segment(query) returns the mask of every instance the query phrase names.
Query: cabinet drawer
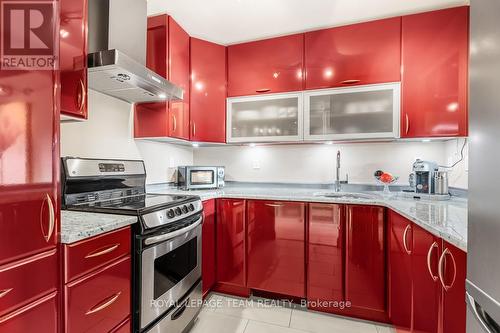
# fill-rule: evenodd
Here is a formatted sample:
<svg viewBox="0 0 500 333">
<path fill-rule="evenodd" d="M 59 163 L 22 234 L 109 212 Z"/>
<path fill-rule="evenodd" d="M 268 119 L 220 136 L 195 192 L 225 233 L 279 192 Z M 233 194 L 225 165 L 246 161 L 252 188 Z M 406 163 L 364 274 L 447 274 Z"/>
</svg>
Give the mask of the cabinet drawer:
<svg viewBox="0 0 500 333">
<path fill-rule="evenodd" d="M 98 271 L 90 275 L 69 284 L 65 288 L 65 302 L 66 312 L 65 324 L 67 333 L 84 332 L 108 332 L 115 327 L 130 315 L 130 295 L 131 273 L 131 261 L 130 257 L 126 257 L 113 264 Z"/>
<path fill-rule="evenodd" d="M 27 306 L 7 315 L 0 317 L 0 332 L 17 333 L 37 332 L 50 333 L 58 333 L 57 324 L 58 324 L 57 307 L 57 292 L 53 293 L 33 302 Z"/>
<path fill-rule="evenodd" d="M 130 319 L 127 319 L 127 320 L 117 326 L 111 333 L 131 333 L 132 329 L 131 327 L 131 323 Z"/>
<path fill-rule="evenodd" d="M 74 244 L 64 246 L 65 274 L 65 283 L 66 283 L 89 272 L 94 269 L 102 266 L 130 253 L 131 241 L 130 228 L 128 227 L 114 232 L 107 233 L 90 239 L 81 241 Z"/>
<path fill-rule="evenodd" d="M 25 260 L 19 261 L 0 267 L 0 317 L 8 312 L 32 302 L 32 301 L 57 289 L 58 273 L 57 250 L 55 249 L 31 257 Z"/>
</svg>

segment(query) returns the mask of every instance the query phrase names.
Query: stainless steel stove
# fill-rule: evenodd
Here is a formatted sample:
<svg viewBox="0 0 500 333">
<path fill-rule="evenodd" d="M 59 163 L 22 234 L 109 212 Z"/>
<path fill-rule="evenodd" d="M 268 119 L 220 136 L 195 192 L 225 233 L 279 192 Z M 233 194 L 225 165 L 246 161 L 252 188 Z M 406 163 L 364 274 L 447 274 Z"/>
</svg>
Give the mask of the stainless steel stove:
<svg viewBox="0 0 500 333">
<path fill-rule="evenodd" d="M 202 301 L 201 278 L 201 233 L 203 205 L 199 197 L 190 195 L 159 195 L 147 194 L 145 190 L 146 173 L 143 161 L 131 160 L 107 160 L 66 157 L 62 159 L 62 195 L 63 209 L 137 216 L 139 223 L 133 226 L 133 288 L 133 330 L 140 333 L 183 332 L 190 327 L 201 308 Z"/>
</svg>

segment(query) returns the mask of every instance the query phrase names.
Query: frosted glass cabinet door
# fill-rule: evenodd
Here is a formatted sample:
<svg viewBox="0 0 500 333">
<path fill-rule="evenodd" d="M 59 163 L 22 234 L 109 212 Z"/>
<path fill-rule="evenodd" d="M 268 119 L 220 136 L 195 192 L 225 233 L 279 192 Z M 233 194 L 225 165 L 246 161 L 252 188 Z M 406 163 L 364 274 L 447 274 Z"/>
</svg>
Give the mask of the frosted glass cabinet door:
<svg viewBox="0 0 500 333">
<path fill-rule="evenodd" d="M 301 141 L 303 137 L 303 97 L 302 93 L 288 93 L 271 95 L 227 98 L 227 142 L 280 142 Z"/>
<path fill-rule="evenodd" d="M 304 112 L 305 140 L 339 140 L 385 138 L 394 138 L 399 136 L 400 84 L 398 83 L 374 85 L 313 91 L 305 93 L 305 108 Z"/>
</svg>

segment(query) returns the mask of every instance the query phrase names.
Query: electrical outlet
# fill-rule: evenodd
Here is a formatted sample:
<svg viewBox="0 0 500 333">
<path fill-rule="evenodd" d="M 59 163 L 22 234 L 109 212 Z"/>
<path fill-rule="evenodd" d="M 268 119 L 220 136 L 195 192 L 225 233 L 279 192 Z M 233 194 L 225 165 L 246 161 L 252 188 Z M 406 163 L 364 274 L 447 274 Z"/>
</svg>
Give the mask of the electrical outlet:
<svg viewBox="0 0 500 333">
<path fill-rule="evenodd" d="M 254 170 L 260 169 L 260 161 L 258 159 L 254 159 L 253 161 L 252 159 L 252 169 L 256 169 Z"/>
</svg>

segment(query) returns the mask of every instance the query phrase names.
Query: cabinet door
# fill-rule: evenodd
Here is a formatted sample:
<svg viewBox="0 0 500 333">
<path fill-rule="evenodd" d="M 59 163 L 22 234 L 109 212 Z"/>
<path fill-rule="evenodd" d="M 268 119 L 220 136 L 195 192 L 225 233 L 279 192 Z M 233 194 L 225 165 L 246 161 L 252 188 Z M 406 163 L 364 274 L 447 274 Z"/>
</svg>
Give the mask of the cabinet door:
<svg viewBox="0 0 500 333">
<path fill-rule="evenodd" d="M 389 273 L 389 316 L 393 325 L 398 329 L 398 332 L 411 332 L 412 300 L 412 273 L 411 269 L 412 237 L 412 223 L 405 218 L 391 211 L 389 214 L 389 240 L 389 261 L 388 265 Z"/>
<path fill-rule="evenodd" d="M 42 298 L 32 302 L 28 305 L 0 318 L 0 332 L 17 333 L 37 332 L 50 333 L 55 333 L 59 332 L 58 327 L 58 321 L 59 319 L 57 314 L 58 302 L 57 291 Z"/>
<path fill-rule="evenodd" d="M 438 332 L 440 324 L 441 312 L 440 302 L 441 300 L 441 286 L 438 275 L 438 263 L 441 252 L 441 239 L 435 236 L 418 226 L 413 224 L 412 268 L 413 282 L 413 332 L 434 333 Z"/>
<path fill-rule="evenodd" d="M 345 214 L 343 206 L 334 204 L 328 204 L 310 203 L 308 211 L 308 262 L 307 297 L 310 302 L 325 301 L 337 301 L 344 300 L 344 271 L 343 267 L 344 255 L 344 242 Z M 326 311 L 330 310 L 334 312 L 335 308 L 319 307 L 315 310 Z"/>
<path fill-rule="evenodd" d="M 147 18 L 147 38 L 146 61 L 146 66 L 168 80 L 168 43 L 169 39 L 168 26 L 168 15 L 162 14 L 161 15 L 151 16 Z"/>
<path fill-rule="evenodd" d="M 173 18 L 169 16 L 168 39 L 168 76 L 170 81 L 184 90 L 184 97 L 182 101 L 174 101 L 170 102 L 170 125 L 169 136 L 181 139 L 189 140 L 189 115 L 190 85 L 190 69 L 189 65 L 190 59 L 190 53 L 189 36 Z"/>
<path fill-rule="evenodd" d="M 305 129 L 304 135 L 306 140 L 336 140 L 382 138 L 394 138 L 399 136 L 400 92 L 399 82 L 394 84 L 384 84 L 338 89 L 323 90 L 305 93 L 304 125 Z"/>
<path fill-rule="evenodd" d="M 221 283 L 226 283 L 242 287 L 246 286 L 246 267 L 245 253 L 246 223 L 246 204 L 245 200 L 235 199 L 219 199 L 217 202 L 217 226 L 216 230 L 217 236 L 217 281 Z"/>
<path fill-rule="evenodd" d="M 402 17 L 402 61 L 403 65 L 402 88 L 403 93 L 402 104 L 402 123 L 401 136 L 406 137 L 430 137 L 467 136 L 468 45 L 468 6 L 448 9 Z"/>
<path fill-rule="evenodd" d="M 41 70 L 19 71 L 10 70 L 0 73 L 0 86 L 4 92 L 0 100 L 0 186 L 1 190 L 0 203 L 0 265 L 54 248 L 57 242 L 59 212 L 58 214 L 59 182 L 59 153 L 58 144 L 59 140 L 58 85 L 57 76 L 51 70 Z"/>
<path fill-rule="evenodd" d="M 60 0 L 60 68 L 61 90 L 61 113 L 86 119 L 87 117 L 87 25 L 88 21 L 87 14 L 87 0 Z"/>
<path fill-rule="evenodd" d="M 204 142 L 215 142 L 224 143 L 226 138 L 225 130 L 226 106 L 226 47 L 195 38 L 191 38 L 191 96 L 190 105 L 191 127 L 191 141 Z"/>
<path fill-rule="evenodd" d="M 401 18 L 393 18 L 344 26 L 305 33 L 305 55 L 306 89 L 313 89 L 343 86 L 353 84 L 367 84 L 400 81 L 400 30 Z"/>
<path fill-rule="evenodd" d="M 466 268 L 467 254 L 458 248 L 448 243 L 443 241 L 443 252 L 439 263 L 440 277 L 440 281 L 442 281 L 443 291 L 443 333 L 466 333 L 466 303 L 464 299 L 465 290 Z"/>
<path fill-rule="evenodd" d="M 216 231 L 215 220 L 216 216 L 215 205 L 215 200 L 203 201 L 203 209 L 204 207 L 203 215 L 204 219 L 202 227 L 202 287 L 204 296 L 214 285 L 216 276 L 216 251 L 215 247 L 216 241 Z"/>
<path fill-rule="evenodd" d="M 298 141 L 302 140 L 303 124 L 303 102 L 302 94 L 292 93 L 281 94 L 262 96 L 255 96 L 235 98 L 231 98 L 227 100 L 227 142 L 268 142 L 275 141 L 279 142 L 292 141 Z"/>
<path fill-rule="evenodd" d="M 303 34 L 296 34 L 287 36 L 228 46 L 228 96 L 239 96 L 282 92 L 299 91 L 303 89 Z"/>
<path fill-rule="evenodd" d="M 251 200 L 247 202 L 248 217 L 247 226 L 247 237 L 248 287 L 275 293 L 300 297 L 305 297 L 305 203 Z"/>
<path fill-rule="evenodd" d="M 360 206 L 348 205 L 347 210 L 346 253 L 345 292 L 346 300 L 351 302 L 354 308 L 362 308 L 369 311 L 382 313 L 386 311 L 386 284 L 385 279 L 386 273 L 385 250 L 384 209 L 380 207 L 368 206 Z"/>
</svg>

